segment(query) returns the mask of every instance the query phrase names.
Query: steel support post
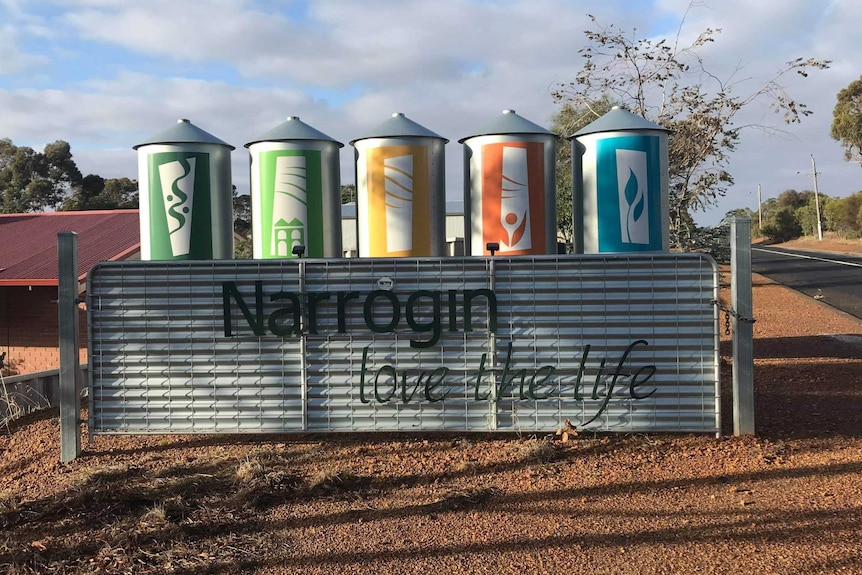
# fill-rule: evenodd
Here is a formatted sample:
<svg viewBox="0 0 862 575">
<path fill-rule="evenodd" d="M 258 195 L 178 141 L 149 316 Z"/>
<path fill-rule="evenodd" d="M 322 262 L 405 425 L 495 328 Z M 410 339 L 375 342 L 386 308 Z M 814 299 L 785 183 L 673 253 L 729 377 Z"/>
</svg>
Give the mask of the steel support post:
<svg viewBox="0 0 862 575">
<path fill-rule="evenodd" d="M 81 443 L 79 388 L 77 380 L 79 373 L 78 292 L 78 277 L 77 234 L 73 232 L 58 232 L 58 310 L 60 367 L 59 371 L 60 401 L 60 439 L 61 461 L 66 464 L 80 455 Z"/>
<path fill-rule="evenodd" d="M 731 289 L 733 316 L 733 413 L 734 435 L 753 435 L 755 431 L 754 398 L 753 327 L 751 249 L 751 224 L 748 218 L 734 218 L 731 224 Z"/>
<path fill-rule="evenodd" d="M 489 427 L 491 431 L 496 431 L 500 428 L 497 414 L 498 408 L 498 390 L 502 388 L 502 382 L 498 382 L 497 364 L 496 357 L 497 352 L 496 341 L 496 334 L 490 331 L 491 313 L 490 304 L 489 302 L 488 317 L 489 350 L 490 362 L 489 368 L 493 376 L 492 384 L 490 392 L 491 401 L 489 401 L 490 417 Z M 493 252 L 488 261 L 489 286 L 490 292 L 495 292 L 496 275 L 495 256 Z"/>
<path fill-rule="evenodd" d="M 307 346 L 308 344 L 307 337 L 309 326 L 309 319 L 307 315 L 309 307 L 306 299 L 306 305 L 303 305 L 303 311 L 300 317 L 300 344 L 301 348 L 300 355 L 301 381 L 302 413 L 302 428 L 304 431 L 308 429 L 308 376 Z M 306 263 L 300 255 L 297 267 L 299 278 L 299 287 L 300 297 L 309 297 L 306 293 Z"/>
</svg>

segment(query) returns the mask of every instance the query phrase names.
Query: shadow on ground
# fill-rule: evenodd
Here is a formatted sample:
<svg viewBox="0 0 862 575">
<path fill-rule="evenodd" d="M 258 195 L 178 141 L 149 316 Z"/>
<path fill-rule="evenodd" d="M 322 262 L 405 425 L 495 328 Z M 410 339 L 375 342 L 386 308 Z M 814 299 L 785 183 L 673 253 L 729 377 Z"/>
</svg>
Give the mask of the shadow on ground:
<svg viewBox="0 0 862 575">
<path fill-rule="evenodd" d="M 754 344 L 755 368 L 755 423 L 758 436 L 773 439 L 827 438 L 837 434 L 848 437 L 862 437 L 862 385 L 862 338 L 855 336 L 808 336 L 755 339 Z M 723 430 L 729 434 L 733 432 L 732 405 L 731 341 L 721 343 L 722 357 L 722 390 Z"/>
</svg>

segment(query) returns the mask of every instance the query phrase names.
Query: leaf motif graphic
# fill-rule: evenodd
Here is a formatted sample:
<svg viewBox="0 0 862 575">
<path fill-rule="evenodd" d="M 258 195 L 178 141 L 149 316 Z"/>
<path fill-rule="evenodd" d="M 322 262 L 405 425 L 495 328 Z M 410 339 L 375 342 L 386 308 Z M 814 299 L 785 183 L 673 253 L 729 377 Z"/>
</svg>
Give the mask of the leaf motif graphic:
<svg viewBox="0 0 862 575">
<path fill-rule="evenodd" d="M 636 177 L 632 169 L 630 169 L 630 176 L 626 184 L 624 193 L 627 202 L 630 206 L 634 202 L 637 194 L 638 186 L 638 182 Z"/>
<path fill-rule="evenodd" d="M 644 209 L 645 205 L 645 196 L 641 194 L 641 196 L 637 203 L 634 207 L 632 217 L 633 215 L 633 221 L 637 222 L 643 214 Z"/>
</svg>

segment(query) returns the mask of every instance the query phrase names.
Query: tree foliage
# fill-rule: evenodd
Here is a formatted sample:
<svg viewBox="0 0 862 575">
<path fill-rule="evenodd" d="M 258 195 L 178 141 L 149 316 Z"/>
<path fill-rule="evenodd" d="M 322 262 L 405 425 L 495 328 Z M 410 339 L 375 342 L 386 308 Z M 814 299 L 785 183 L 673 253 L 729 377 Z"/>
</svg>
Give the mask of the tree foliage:
<svg viewBox="0 0 862 575">
<path fill-rule="evenodd" d="M 29 147 L 14 145 L 9 138 L 0 139 L 0 213 L 18 213 L 39 211 L 58 206 L 69 193 L 82 182 L 82 176 L 75 163 L 68 143 L 59 140 L 45 146 L 43 152 L 38 152 Z"/>
<path fill-rule="evenodd" d="M 793 211 L 794 218 L 799 225 L 800 226 L 801 234 L 805 236 L 814 236 L 818 234 L 816 209 L 813 203 L 801 206 Z"/>
<path fill-rule="evenodd" d="M 244 236 L 250 236 L 252 231 L 251 198 L 250 194 L 238 194 L 236 186 L 232 186 L 232 200 L 234 219 L 234 227 L 235 231 Z"/>
<path fill-rule="evenodd" d="M 835 232 L 841 237 L 848 239 L 854 239 L 862 237 L 862 191 L 861 191 L 847 197 L 841 198 L 833 198 L 828 201 L 824 207 L 824 214 L 827 226 L 831 230 Z"/>
<path fill-rule="evenodd" d="M 777 197 L 776 202 L 779 207 L 785 207 L 794 210 L 807 206 L 814 201 L 815 196 L 813 191 L 809 190 L 801 191 L 802 192 L 792 189 L 788 189 L 783 192 Z"/>
<path fill-rule="evenodd" d="M 817 213 L 814 194 L 811 190 L 799 191 L 791 189 L 783 192 L 777 197 L 766 199 L 760 207 L 764 220 L 762 235 L 775 241 L 785 241 L 802 235 L 817 236 Z M 862 191 L 839 199 L 820 194 L 821 227 L 824 232 L 831 232 L 838 237 L 846 239 L 854 239 L 862 237 Z"/>
<path fill-rule="evenodd" d="M 341 204 L 356 202 L 356 186 L 353 184 L 347 184 L 345 185 L 341 185 Z"/>
<path fill-rule="evenodd" d="M 127 178 L 116 178 L 106 179 L 94 174 L 89 174 L 82 178 L 80 185 L 74 188 L 71 196 L 64 200 L 59 209 L 61 211 L 100 210 L 111 209 L 129 209 L 138 207 L 138 182 Z"/>
<path fill-rule="evenodd" d="M 253 259 L 253 245 L 251 236 L 247 236 L 235 242 L 234 257 L 236 259 Z"/>
<path fill-rule="evenodd" d="M 570 102 L 565 102 L 555 114 L 552 119 L 551 131 L 557 135 L 556 156 L 556 196 L 558 240 L 570 245 L 573 239 L 572 156 L 570 142 L 567 138 L 579 130 L 608 112 L 615 103 L 608 97 L 603 97 L 596 101 L 587 103 L 583 106 L 577 108 Z"/>
<path fill-rule="evenodd" d="M 234 220 L 233 224 L 234 230 L 243 237 L 235 242 L 234 251 L 234 255 L 235 259 L 251 259 L 253 255 L 252 230 L 251 197 L 249 194 L 238 194 L 236 186 L 232 186 L 232 197 Z"/>
<path fill-rule="evenodd" d="M 787 207 L 779 207 L 770 220 L 769 223 L 765 223 L 761 231 L 764 236 L 775 242 L 784 242 L 802 236 L 802 228 L 800 224 L 796 219 L 794 210 Z"/>
<path fill-rule="evenodd" d="M 590 15 L 594 27 L 584 32 L 590 44 L 579 51 L 585 62 L 573 82 L 559 84 L 553 92 L 555 101 L 569 103 L 575 110 L 587 107 L 589 103 L 608 98 L 618 101 L 631 111 L 669 129 L 669 195 L 671 231 L 678 244 L 686 244 L 688 232 L 694 228 L 691 211 L 708 207 L 725 193 L 733 181 L 729 168 L 729 155 L 737 147 L 742 129 L 761 126 L 735 124 L 736 116 L 752 103 L 764 100 L 789 123 L 797 122 L 812 112 L 791 97 L 779 81 L 789 73 L 795 72 L 804 77 L 813 69 L 827 68 L 830 61 L 799 58 L 787 62 L 754 89 L 745 89 L 749 84 L 737 79 L 735 74 L 723 79 L 709 72 L 698 51 L 715 40 L 722 30 L 707 28 L 687 46 L 679 42 L 686 18 L 681 20 L 676 39 L 636 39 L 613 25 L 603 26 Z"/>
<path fill-rule="evenodd" d="M 748 208 L 738 208 L 726 212 L 719 224 L 719 226 L 729 226 L 733 219 L 738 218 L 746 218 L 755 223 L 759 214 Z"/>
<path fill-rule="evenodd" d="M 849 161 L 862 161 L 862 76 L 839 92 L 837 96 L 837 102 L 833 110 L 833 120 L 830 133 L 832 138 L 838 141 L 845 149 L 845 159 Z"/>
<path fill-rule="evenodd" d="M 15 213 L 36 212 L 55 208 L 61 211 L 71 211 L 134 208 L 138 208 L 138 183 L 128 178 L 104 178 L 95 174 L 82 175 L 75 162 L 69 144 L 61 139 L 47 145 L 41 153 L 29 147 L 16 145 L 9 139 L 0 139 L 0 213 Z"/>
</svg>

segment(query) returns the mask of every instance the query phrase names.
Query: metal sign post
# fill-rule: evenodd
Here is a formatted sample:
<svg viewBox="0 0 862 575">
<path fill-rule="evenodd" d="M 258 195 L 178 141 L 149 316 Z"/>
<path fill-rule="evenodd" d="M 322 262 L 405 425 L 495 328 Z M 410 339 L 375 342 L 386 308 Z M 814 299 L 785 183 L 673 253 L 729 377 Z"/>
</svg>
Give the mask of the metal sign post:
<svg viewBox="0 0 862 575">
<path fill-rule="evenodd" d="M 732 285 L 731 289 L 733 316 L 733 409 L 734 435 L 753 435 L 755 431 L 754 421 L 753 362 L 753 324 L 749 318 L 753 317 L 750 219 L 745 218 L 733 218 L 731 225 L 731 263 Z"/>
<path fill-rule="evenodd" d="M 58 310 L 60 367 L 59 374 L 60 396 L 60 433 L 61 461 L 65 463 L 73 460 L 81 453 L 80 410 L 77 380 L 79 369 L 79 346 L 78 319 L 77 234 L 73 232 L 59 232 L 58 237 L 58 285 L 59 291 Z"/>
</svg>

